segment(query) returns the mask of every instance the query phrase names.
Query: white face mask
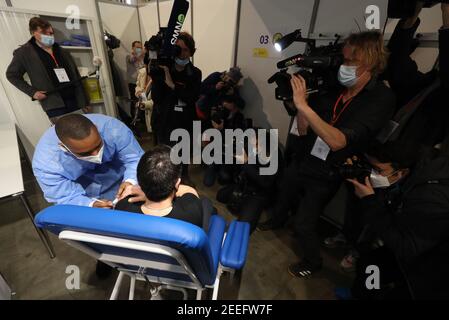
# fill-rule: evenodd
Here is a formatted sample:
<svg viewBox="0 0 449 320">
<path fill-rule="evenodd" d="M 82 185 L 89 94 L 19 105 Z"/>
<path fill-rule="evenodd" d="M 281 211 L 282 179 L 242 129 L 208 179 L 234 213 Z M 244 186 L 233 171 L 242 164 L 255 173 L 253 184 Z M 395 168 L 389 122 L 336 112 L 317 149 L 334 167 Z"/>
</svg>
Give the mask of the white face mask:
<svg viewBox="0 0 449 320">
<path fill-rule="evenodd" d="M 70 153 L 75 157 L 80 160 L 97 164 L 101 164 L 102 162 L 103 155 L 104 151 L 104 143 L 102 146 L 99 151 L 97 155 L 93 156 L 80 157 L 71 152 L 70 149 L 61 142 L 62 145 L 64 150 Z"/>
<path fill-rule="evenodd" d="M 136 48 L 135 50 L 135 54 L 139 56 L 141 55 L 142 51 L 142 49 L 140 48 Z"/>
<path fill-rule="evenodd" d="M 392 174 L 388 176 L 384 176 L 380 174 L 374 170 L 372 170 L 370 177 L 370 181 L 373 188 L 387 188 L 391 186 L 392 185 L 389 180 L 388 177 L 389 177 L 395 174 L 398 171 L 393 172 Z"/>
<path fill-rule="evenodd" d="M 339 71 L 338 76 L 338 80 L 340 84 L 348 88 L 353 87 L 357 82 L 358 78 L 356 74 L 357 68 L 356 66 L 351 66 L 341 65 Z"/>
</svg>

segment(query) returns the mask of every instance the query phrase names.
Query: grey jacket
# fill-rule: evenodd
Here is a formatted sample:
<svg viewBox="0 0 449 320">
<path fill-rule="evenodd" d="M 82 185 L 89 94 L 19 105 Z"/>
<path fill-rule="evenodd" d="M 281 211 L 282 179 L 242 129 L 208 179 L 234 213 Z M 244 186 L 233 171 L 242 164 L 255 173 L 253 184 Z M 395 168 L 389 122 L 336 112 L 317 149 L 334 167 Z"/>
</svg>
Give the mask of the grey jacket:
<svg viewBox="0 0 449 320">
<path fill-rule="evenodd" d="M 50 91 L 55 89 L 55 88 L 35 48 L 32 43 L 28 42 L 14 51 L 12 61 L 7 69 L 6 74 L 7 79 L 17 88 L 28 95 L 32 98 L 36 91 Z M 51 110 L 64 107 L 64 102 L 59 92 L 49 93 L 46 99 L 40 101 L 44 111 Z M 60 48 L 62 56 L 68 65 L 67 72 L 71 80 L 79 79 L 80 75 L 73 59 L 69 52 L 62 48 Z M 89 100 L 80 81 L 74 84 L 74 89 L 78 107 L 83 108 L 89 105 Z M 31 81 L 31 85 L 24 80 L 24 73 L 27 73 Z"/>
</svg>

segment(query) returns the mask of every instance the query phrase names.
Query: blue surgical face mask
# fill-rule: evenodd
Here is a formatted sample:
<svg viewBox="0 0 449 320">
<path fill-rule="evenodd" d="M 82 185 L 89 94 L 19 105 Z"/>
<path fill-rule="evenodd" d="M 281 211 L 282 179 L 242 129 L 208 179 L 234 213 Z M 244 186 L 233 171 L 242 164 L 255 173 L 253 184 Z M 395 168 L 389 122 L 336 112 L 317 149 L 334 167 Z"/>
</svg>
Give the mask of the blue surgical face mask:
<svg viewBox="0 0 449 320">
<path fill-rule="evenodd" d="M 339 70 L 338 77 L 340 84 L 348 88 L 353 87 L 357 82 L 358 78 L 356 74 L 357 68 L 356 66 L 351 66 L 341 65 Z"/>
<path fill-rule="evenodd" d="M 190 59 L 189 58 L 185 59 L 175 58 L 176 65 L 177 64 L 181 66 L 185 66 L 190 63 Z"/>
<path fill-rule="evenodd" d="M 142 49 L 140 48 L 136 48 L 135 51 L 136 55 L 140 56 L 142 52 Z"/>
<path fill-rule="evenodd" d="M 41 34 L 41 38 L 40 42 L 45 46 L 48 47 L 52 47 L 55 41 L 54 36 L 52 35 L 47 35 Z"/>
</svg>

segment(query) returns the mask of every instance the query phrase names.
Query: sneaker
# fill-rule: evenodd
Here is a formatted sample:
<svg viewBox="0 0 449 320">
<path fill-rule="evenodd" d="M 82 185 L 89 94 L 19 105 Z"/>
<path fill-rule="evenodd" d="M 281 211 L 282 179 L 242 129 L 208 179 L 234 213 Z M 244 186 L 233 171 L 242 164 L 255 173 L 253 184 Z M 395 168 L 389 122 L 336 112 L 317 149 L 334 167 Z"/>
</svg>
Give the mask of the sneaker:
<svg viewBox="0 0 449 320">
<path fill-rule="evenodd" d="M 325 247 L 332 249 L 335 248 L 343 246 L 346 244 L 346 240 L 345 236 L 341 233 L 338 233 L 337 235 L 333 237 L 329 237 L 325 239 L 323 243 Z"/>
<path fill-rule="evenodd" d="M 359 256 L 359 253 L 355 250 L 351 250 L 342 260 L 340 263 L 340 267 L 341 267 L 343 271 L 348 272 L 354 272 L 356 268 L 356 264 L 358 260 Z"/>
<path fill-rule="evenodd" d="M 300 263 L 292 264 L 288 267 L 288 271 L 292 276 L 300 278 L 304 278 L 309 276 L 318 271 L 321 269 L 321 266 L 312 266 L 312 265 L 305 262 L 298 262 Z"/>
</svg>

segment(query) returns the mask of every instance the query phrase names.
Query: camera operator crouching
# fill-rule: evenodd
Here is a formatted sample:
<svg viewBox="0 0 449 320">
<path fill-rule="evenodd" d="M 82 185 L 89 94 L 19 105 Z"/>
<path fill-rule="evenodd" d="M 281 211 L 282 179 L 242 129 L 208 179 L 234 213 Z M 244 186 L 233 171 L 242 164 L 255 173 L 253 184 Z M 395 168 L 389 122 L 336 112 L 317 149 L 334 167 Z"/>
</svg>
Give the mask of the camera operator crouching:
<svg viewBox="0 0 449 320">
<path fill-rule="evenodd" d="M 202 74 L 200 69 L 196 68 L 191 62 L 191 58 L 196 51 L 195 42 L 192 36 L 185 32 L 181 32 L 178 37 L 176 44 L 180 53 L 175 57 L 174 62 L 168 66 L 164 65 L 160 65 L 151 72 L 151 77 L 153 81 L 152 90 L 152 98 L 154 102 L 154 108 L 152 116 L 152 127 L 156 134 L 157 143 L 172 146 L 177 142 L 170 142 L 170 135 L 173 130 L 180 128 L 187 130 L 191 136 L 195 114 L 195 103 L 198 99 L 200 92 Z"/>
<path fill-rule="evenodd" d="M 234 175 L 233 183 L 225 186 L 220 189 L 217 194 L 217 200 L 222 203 L 226 204 L 231 213 L 238 216 L 238 221 L 249 222 L 251 234 L 255 229 L 263 210 L 271 206 L 274 200 L 277 179 L 282 172 L 283 164 L 283 159 L 281 151 L 277 148 L 273 150 L 270 149 L 270 134 L 266 134 L 265 138 L 256 137 L 249 139 L 248 151 L 244 151 L 242 158 L 242 165 L 238 165 L 238 171 Z M 260 168 L 266 168 L 272 165 L 276 160 L 278 169 L 274 175 L 263 175 Z M 248 152 L 251 152 L 257 156 L 256 163 L 249 163 L 248 158 Z M 263 163 L 259 160 L 265 155 L 266 158 Z M 257 131 L 260 128 L 253 128 Z"/>
<path fill-rule="evenodd" d="M 196 105 L 197 117 L 202 120 L 202 128 L 204 131 L 208 129 L 213 128 L 220 131 L 224 142 L 224 133 L 226 129 L 230 129 L 234 130 L 239 129 L 246 130 L 246 121 L 242 111 L 245 106 L 245 101 L 240 95 L 238 85 L 243 76 L 239 67 L 232 67 L 229 71 L 223 72 L 215 72 L 208 76 L 203 82 L 201 86 L 201 95 Z M 218 177 L 218 182 L 223 185 L 231 183 L 234 171 L 236 166 L 231 164 L 210 164 L 205 166 L 203 184 L 208 187 L 213 186 Z M 210 141 L 204 137 L 203 142 L 203 146 L 207 145 Z"/>
<path fill-rule="evenodd" d="M 440 150 L 434 149 L 419 151 L 419 145 L 415 143 L 396 141 L 390 141 L 383 145 L 377 144 L 370 146 L 366 153 L 366 161 L 374 170 L 366 179 L 349 179 L 355 188 L 355 194 L 360 200 L 360 209 L 352 214 L 358 216 L 363 228 L 357 244 L 360 257 L 357 263 L 356 276 L 351 290 L 345 298 L 372 299 L 446 299 L 449 294 L 449 282 L 447 275 L 449 263 L 449 157 Z M 368 266 L 376 266 L 380 273 L 379 287 L 374 290 L 369 290 L 366 285 L 368 275 L 366 271 Z"/>
<path fill-rule="evenodd" d="M 210 120 L 213 113 L 213 109 L 222 105 L 224 99 L 235 101 L 238 108 L 242 110 L 245 105 L 245 101 L 241 97 L 238 87 L 239 83 L 243 76 L 239 67 L 232 67 L 229 71 L 221 72 L 215 72 L 209 75 L 202 83 L 200 97 L 196 104 L 196 110 L 198 118 L 205 121 L 206 128 L 211 128 Z"/>
<path fill-rule="evenodd" d="M 338 72 L 338 80 L 342 86 L 321 95 L 312 95 L 308 100 L 305 80 L 300 76 L 293 76 L 291 80 L 294 104 L 297 110 L 296 120 L 300 137 L 298 141 L 298 150 L 308 150 L 296 154 L 284 172 L 274 206 L 271 211 L 272 218 L 259 226 L 259 230 L 268 230 L 283 227 L 288 218 L 288 211 L 299 201 L 298 211 L 294 218 L 294 228 L 304 255 L 300 263 L 290 265 L 289 272 L 296 277 L 306 277 L 322 268 L 322 260 L 320 253 L 320 246 L 316 231 L 317 222 L 324 209 L 337 192 L 344 180 L 333 167 L 342 163 L 349 157 L 359 152 L 360 148 L 374 138 L 391 117 L 395 107 L 395 99 L 393 93 L 376 76 L 385 69 L 386 55 L 382 36 L 379 32 L 370 31 L 350 35 L 346 40 L 343 50 L 344 61 Z"/>
</svg>

